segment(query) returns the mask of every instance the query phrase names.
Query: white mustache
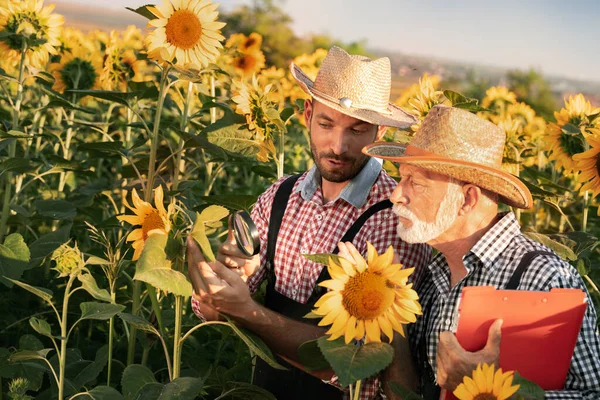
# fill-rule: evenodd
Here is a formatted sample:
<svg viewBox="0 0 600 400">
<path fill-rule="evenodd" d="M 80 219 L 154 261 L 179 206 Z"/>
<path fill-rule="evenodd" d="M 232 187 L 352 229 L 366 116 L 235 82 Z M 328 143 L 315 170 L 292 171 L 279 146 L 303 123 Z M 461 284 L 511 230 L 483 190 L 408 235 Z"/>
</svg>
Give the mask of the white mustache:
<svg viewBox="0 0 600 400">
<path fill-rule="evenodd" d="M 399 204 L 394 204 L 392 209 L 395 214 L 400 217 L 402 217 L 410 220 L 411 222 L 418 218 L 416 217 L 414 213 L 405 207 Z"/>
</svg>

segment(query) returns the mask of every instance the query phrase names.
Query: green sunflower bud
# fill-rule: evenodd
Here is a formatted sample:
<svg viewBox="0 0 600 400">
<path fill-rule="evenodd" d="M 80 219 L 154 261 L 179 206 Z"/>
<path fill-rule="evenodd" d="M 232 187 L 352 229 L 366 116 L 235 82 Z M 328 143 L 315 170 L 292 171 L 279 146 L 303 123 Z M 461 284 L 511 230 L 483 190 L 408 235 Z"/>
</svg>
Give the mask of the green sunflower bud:
<svg viewBox="0 0 600 400">
<path fill-rule="evenodd" d="M 83 257 L 76 244 L 73 248 L 67 242 L 55 250 L 52 255 L 51 259 L 56 262 L 56 266 L 54 269 L 59 272 L 59 277 L 63 277 L 71 275 L 79 275 L 84 265 Z"/>
</svg>

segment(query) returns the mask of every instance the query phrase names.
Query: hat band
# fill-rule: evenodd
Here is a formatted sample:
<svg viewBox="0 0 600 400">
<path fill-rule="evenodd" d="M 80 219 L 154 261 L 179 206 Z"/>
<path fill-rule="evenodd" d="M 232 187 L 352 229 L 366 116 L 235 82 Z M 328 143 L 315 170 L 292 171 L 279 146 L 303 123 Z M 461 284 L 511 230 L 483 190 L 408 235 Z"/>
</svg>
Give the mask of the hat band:
<svg viewBox="0 0 600 400">
<path fill-rule="evenodd" d="M 353 108 L 355 109 L 372 111 L 384 115 L 392 115 L 392 112 L 389 107 L 383 110 L 380 108 L 362 104 L 351 101 L 351 105 L 345 105 L 341 99 L 347 99 L 347 97 L 343 96 L 340 98 L 336 98 L 316 88 L 313 82 L 313 85 L 310 89 L 317 95 L 327 100 L 337 104 L 345 108 Z"/>
<path fill-rule="evenodd" d="M 443 157 L 437 154 L 412 145 L 408 145 L 405 149 L 404 154 L 410 156 L 426 156 L 431 157 L 446 158 L 448 157 Z"/>
</svg>

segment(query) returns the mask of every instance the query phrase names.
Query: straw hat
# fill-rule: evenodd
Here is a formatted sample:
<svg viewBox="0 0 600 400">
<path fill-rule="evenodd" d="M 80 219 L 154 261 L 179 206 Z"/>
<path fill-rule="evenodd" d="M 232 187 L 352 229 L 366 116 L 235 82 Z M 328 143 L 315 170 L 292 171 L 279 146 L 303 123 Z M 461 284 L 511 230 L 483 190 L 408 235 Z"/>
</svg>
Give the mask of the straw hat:
<svg viewBox="0 0 600 400">
<path fill-rule="evenodd" d="M 530 191 L 517 177 L 502 170 L 501 166 L 505 142 L 505 133 L 496 125 L 465 110 L 441 105 L 437 105 L 431 109 L 409 145 L 385 142 L 377 142 L 364 147 L 363 153 L 372 156 L 415 166 L 447 175 L 459 180 L 471 183 L 498 194 L 502 202 L 515 207 L 527 209 L 531 207 L 533 202 Z"/>
<path fill-rule="evenodd" d="M 293 62 L 290 66 L 291 73 L 303 90 L 318 101 L 346 115 L 377 125 L 402 128 L 407 128 L 417 122 L 416 118 L 395 105 L 389 103 L 391 83 L 390 62 L 387 57 L 372 60 L 367 57 L 355 55 L 350 55 L 342 49 L 334 46 L 330 49 L 321 66 L 314 82 Z"/>
</svg>

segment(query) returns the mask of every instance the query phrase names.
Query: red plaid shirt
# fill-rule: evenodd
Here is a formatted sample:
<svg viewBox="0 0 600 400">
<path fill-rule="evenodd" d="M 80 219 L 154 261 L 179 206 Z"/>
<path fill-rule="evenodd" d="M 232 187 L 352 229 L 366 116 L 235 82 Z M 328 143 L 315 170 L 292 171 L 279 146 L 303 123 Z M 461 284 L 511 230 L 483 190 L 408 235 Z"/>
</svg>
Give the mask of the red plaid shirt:
<svg viewBox="0 0 600 400">
<path fill-rule="evenodd" d="M 274 259 L 276 279 L 275 289 L 280 293 L 300 303 L 306 303 L 312 292 L 324 265 L 307 260 L 302 254 L 331 253 L 337 248 L 337 244 L 345 233 L 362 213 L 375 204 L 390 197 L 397 183 L 382 170 L 381 165 L 376 159 L 370 159 L 366 166 L 342 191 L 337 199 L 324 203 L 323 196 L 320 185 L 321 179 L 315 167 L 305 173 L 298 179 L 290 196 L 277 239 L 276 253 Z M 432 253 L 428 245 L 420 244 L 413 245 L 401 241 L 396 233 L 398 218 L 390 208 L 378 212 L 368 219 L 356 236 L 353 242 L 359 252 L 366 256 L 368 240 L 381 253 L 392 245 L 406 267 L 426 267 Z M 270 187 L 258 199 L 252 211 L 251 216 L 259 231 L 261 241 L 260 266 L 257 272 L 248 279 L 249 289 L 253 294 L 266 277 L 266 248 L 270 215 L 273 200 L 278 188 L 286 178 L 282 178 Z M 360 398 L 366 400 L 378 398 L 379 384 L 377 377 L 363 382 Z M 197 305 L 192 301 L 193 311 L 200 315 Z"/>
</svg>

